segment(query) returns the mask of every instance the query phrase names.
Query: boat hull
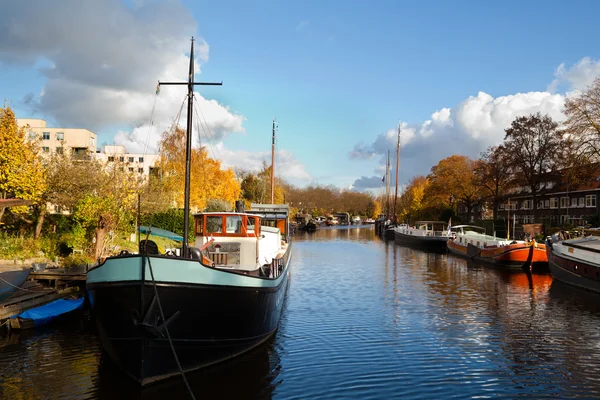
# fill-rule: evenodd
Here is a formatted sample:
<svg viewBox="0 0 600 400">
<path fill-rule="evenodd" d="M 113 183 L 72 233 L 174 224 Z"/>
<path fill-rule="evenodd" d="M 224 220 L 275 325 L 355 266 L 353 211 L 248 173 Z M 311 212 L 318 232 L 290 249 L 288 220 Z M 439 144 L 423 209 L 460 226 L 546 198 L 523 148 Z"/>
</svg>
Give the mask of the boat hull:
<svg viewBox="0 0 600 400">
<path fill-rule="evenodd" d="M 431 251 L 442 252 L 446 252 L 446 244 L 449 237 L 443 236 L 416 236 L 408 235 L 395 231 L 395 235 L 394 239 L 396 244 L 409 246 L 425 250 Z"/>
<path fill-rule="evenodd" d="M 130 281 L 92 282 L 87 285 L 93 312 L 103 346 L 112 361 L 139 383 L 144 385 L 180 374 L 167 334 L 167 329 L 183 371 L 191 371 L 232 358 L 253 348 L 265 341 L 277 330 L 287 289 L 289 274 L 287 263 L 277 279 L 256 278 L 213 269 L 189 260 L 174 259 L 170 263 L 157 257 L 150 257 L 157 285 L 152 284 L 150 274 L 145 274 L 144 279 Z M 165 268 L 180 268 L 203 275 L 206 282 L 164 281 L 159 280 Z M 221 284 L 228 282 L 222 275 L 237 275 L 231 278 L 239 284 Z M 161 317 L 158 299 L 163 311 L 166 323 Z M 119 259 L 110 259 L 106 261 L 115 262 Z M 142 258 L 136 256 L 138 264 Z M 136 264 L 129 262 L 124 266 Z"/>
<path fill-rule="evenodd" d="M 447 243 L 448 251 L 452 253 L 475 261 L 502 267 L 519 269 L 525 266 L 540 270 L 548 268 L 548 261 L 545 245 L 536 243 L 532 245 L 523 243 L 512 244 L 505 246 L 485 248 L 480 248 L 473 245 L 464 245 L 459 243 L 454 240 L 449 240 Z"/>
<path fill-rule="evenodd" d="M 27 279 L 29 275 L 32 270 L 31 268 L 27 268 L 23 269 L 9 270 L 0 272 L 0 301 L 4 300 L 8 298 L 14 294 L 18 289 Z"/>
<path fill-rule="evenodd" d="M 552 244 L 547 243 L 547 252 L 549 263 L 549 269 L 553 278 L 564 283 L 597 293 L 600 293 L 600 265 L 594 262 L 573 257 L 553 250 Z"/>
</svg>

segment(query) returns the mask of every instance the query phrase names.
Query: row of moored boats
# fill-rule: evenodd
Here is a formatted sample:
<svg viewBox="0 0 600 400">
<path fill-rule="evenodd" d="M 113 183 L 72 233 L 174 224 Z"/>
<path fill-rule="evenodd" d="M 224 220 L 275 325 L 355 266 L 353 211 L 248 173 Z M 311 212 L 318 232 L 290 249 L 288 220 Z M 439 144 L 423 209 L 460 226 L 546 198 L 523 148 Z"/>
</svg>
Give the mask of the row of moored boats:
<svg viewBox="0 0 600 400">
<path fill-rule="evenodd" d="M 394 240 L 396 244 L 415 247 L 426 250 L 434 251 L 449 252 L 476 262 L 502 267 L 541 271 L 548 268 L 554 279 L 588 290 L 600 293 L 600 236 L 581 236 L 571 237 L 563 232 L 548 237 L 544 243 L 538 243 L 535 239 L 527 240 L 513 240 L 486 234 L 485 228 L 472 225 L 459 225 L 451 226 L 447 223 L 439 221 L 419 221 L 413 226 L 402 224 L 394 226 L 389 225 L 381 230 L 387 240 Z"/>
</svg>

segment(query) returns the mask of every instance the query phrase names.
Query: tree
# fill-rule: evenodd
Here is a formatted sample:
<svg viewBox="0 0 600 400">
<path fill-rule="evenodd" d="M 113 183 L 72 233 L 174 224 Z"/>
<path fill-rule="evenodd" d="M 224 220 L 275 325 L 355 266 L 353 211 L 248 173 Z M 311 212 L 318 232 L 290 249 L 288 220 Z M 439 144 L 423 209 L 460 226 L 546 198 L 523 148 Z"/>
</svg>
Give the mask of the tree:
<svg viewBox="0 0 600 400">
<path fill-rule="evenodd" d="M 422 217 L 426 205 L 424 201 L 425 192 L 429 184 L 428 177 L 420 176 L 412 178 L 405 190 L 399 198 L 398 217 L 398 221 L 414 222 Z"/>
<path fill-rule="evenodd" d="M 25 127 L 19 128 L 14 114 L 10 107 L 0 108 L 0 199 L 15 198 L 33 201 L 34 206 L 38 207 L 41 203 L 42 195 L 45 188 L 45 173 L 38 155 L 38 150 L 36 143 L 26 138 L 27 129 Z M 28 208 L 24 206 L 11 208 L 12 213 L 23 216 L 28 212 Z M 4 208 L 0 208 L 0 222 L 4 214 Z"/>
<path fill-rule="evenodd" d="M 240 186 L 232 169 L 222 169 L 220 162 L 209 157 L 205 148 L 199 149 L 192 149 L 190 179 L 190 207 L 197 210 L 202 210 L 207 207 L 207 202 L 212 199 L 220 199 L 233 204 L 240 196 Z M 163 174 L 163 183 L 166 190 L 170 193 L 172 198 L 178 206 L 183 206 L 184 200 L 185 168 L 185 131 L 176 126 L 174 130 L 163 132 L 159 150 L 160 156 L 158 165 Z"/>
<path fill-rule="evenodd" d="M 474 172 L 476 179 L 476 184 L 483 188 L 488 193 L 492 203 L 493 213 L 493 219 L 496 220 L 497 218 L 498 207 L 508 189 L 512 185 L 513 181 L 509 163 L 505 158 L 506 150 L 501 146 L 494 146 L 489 148 L 481 154 L 481 158 L 475 168 Z"/>
<path fill-rule="evenodd" d="M 476 177 L 474 172 L 477 162 L 466 156 L 457 155 L 453 155 L 442 160 L 436 165 L 432 167 L 426 195 L 429 204 L 434 208 L 449 208 L 453 211 L 456 204 L 462 204 L 468 209 L 469 220 L 472 220 L 472 211 L 475 205 L 481 204 L 483 197 L 481 189 L 476 183 Z"/>
<path fill-rule="evenodd" d="M 507 128 L 503 146 L 503 155 L 515 174 L 517 181 L 520 185 L 529 187 L 532 197 L 534 218 L 537 219 L 537 194 L 542 189 L 542 185 L 562 166 L 563 154 L 566 145 L 561 132 L 557 130 L 558 124 L 549 116 L 538 113 L 527 116 L 518 117 L 511 123 L 511 127 Z"/>
<path fill-rule="evenodd" d="M 591 87 L 577 95 L 566 99 L 564 112 L 567 118 L 564 124 L 566 131 L 576 139 L 577 147 L 577 153 L 582 153 L 589 159 L 597 161 L 600 156 L 600 77 L 594 81 Z"/>
</svg>

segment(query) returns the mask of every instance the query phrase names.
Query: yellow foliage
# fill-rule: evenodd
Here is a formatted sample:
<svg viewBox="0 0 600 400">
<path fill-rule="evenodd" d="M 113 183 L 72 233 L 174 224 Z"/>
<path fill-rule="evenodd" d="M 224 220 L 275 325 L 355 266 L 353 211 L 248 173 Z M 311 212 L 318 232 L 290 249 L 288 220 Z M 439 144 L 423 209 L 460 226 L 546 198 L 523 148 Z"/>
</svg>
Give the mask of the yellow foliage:
<svg viewBox="0 0 600 400">
<path fill-rule="evenodd" d="M 26 139 L 26 129 L 18 127 L 15 116 L 10 107 L 0 108 L 0 197 L 16 198 L 28 200 L 39 203 L 45 190 L 45 171 L 39 158 L 36 143 Z M 14 207 L 11 211 L 15 213 L 28 211 L 26 207 Z"/>
<path fill-rule="evenodd" d="M 207 201 L 211 199 L 220 199 L 233 204 L 240 196 L 240 185 L 235 178 L 234 170 L 221 168 L 221 162 L 209 157 L 205 148 L 192 149 L 190 179 L 190 208 L 197 210 L 203 210 L 207 205 Z M 162 170 L 165 188 L 173 194 L 174 199 L 178 206 L 182 207 L 184 203 L 185 165 L 185 131 L 179 128 L 163 133 L 160 148 L 159 168 Z"/>
</svg>

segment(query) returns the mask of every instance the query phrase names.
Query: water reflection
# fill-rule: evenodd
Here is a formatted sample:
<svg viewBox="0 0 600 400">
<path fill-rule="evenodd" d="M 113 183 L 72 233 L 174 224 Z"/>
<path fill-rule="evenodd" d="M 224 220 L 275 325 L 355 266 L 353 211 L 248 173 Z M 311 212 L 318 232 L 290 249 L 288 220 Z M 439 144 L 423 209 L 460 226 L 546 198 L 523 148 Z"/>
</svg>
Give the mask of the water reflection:
<svg viewBox="0 0 600 400">
<path fill-rule="evenodd" d="M 298 232 L 295 236 L 292 277 L 279 330 L 270 342 L 252 352 L 223 364 L 187 375 L 197 398 L 273 399 L 334 398 L 468 398 L 475 397 L 514 398 L 521 397 L 600 398 L 600 296 L 554 282 L 548 274 L 505 270 L 469 263 L 464 259 L 448 254 L 428 253 L 379 240 L 371 228 L 346 227 L 325 228 L 313 233 Z M 188 399 L 189 395 L 181 380 L 176 378 L 140 390 L 101 357 L 98 340 L 93 331 L 75 324 L 0 338 L 0 385 L 2 398 L 151 399 Z"/>
<path fill-rule="evenodd" d="M 277 376 L 280 369 L 278 356 L 272 343 L 253 350 L 243 356 L 220 364 L 214 367 L 186 374 L 189 383 L 196 399 L 271 399 L 277 386 Z M 191 398 L 182 378 L 176 378 L 161 382 L 142 388 L 118 372 L 108 357 L 103 356 L 97 380 L 97 384 L 100 389 L 98 398 L 107 400 L 124 399 L 186 399 Z"/>
</svg>

